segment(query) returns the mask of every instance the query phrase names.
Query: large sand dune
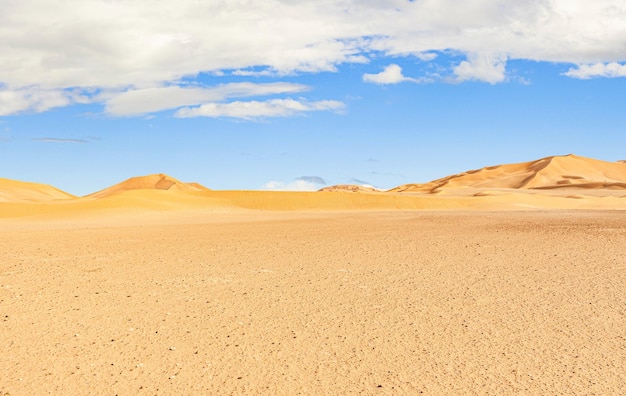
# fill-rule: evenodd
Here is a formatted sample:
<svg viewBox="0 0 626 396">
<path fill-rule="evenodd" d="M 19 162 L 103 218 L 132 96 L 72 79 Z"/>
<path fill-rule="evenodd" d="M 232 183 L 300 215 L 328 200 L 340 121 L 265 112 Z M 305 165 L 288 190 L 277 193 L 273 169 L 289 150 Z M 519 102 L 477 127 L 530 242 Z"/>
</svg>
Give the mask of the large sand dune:
<svg viewBox="0 0 626 396">
<path fill-rule="evenodd" d="M 0 178 L 0 202 L 28 202 L 39 201 L 62 200 L 75 198 L 74 196 L 49 185 L 36 183 L 26 182 Z"/>
<path fill-rule="evenodd" d="M 554 156 L 530 162 L 492 166 L 453 175 L 422 184 L 406 184 L 389 190 L 393 192 L 419 192 L 436 193 L 446 189 L 470 187 L 476 188 L 537 189 L 585 188 L 590 189 L 607 188 L 626 189 L 626 164 L 622 162 L 609 162 L 572 155 Z"/>
<path fill-rule="evenodd" d="M 156 190 L 179 191 L 185 191 L 189 192 L 194 191 L 209 191 L 209 189 L 197 183 L 185 183 L 165 174 L 153 174 L 151 175 L 134 177 L 112 186 L 89 195 L 87 197 L 96 198 L 101 198 L 127 191 L 138 190 Z"/>
</svg>

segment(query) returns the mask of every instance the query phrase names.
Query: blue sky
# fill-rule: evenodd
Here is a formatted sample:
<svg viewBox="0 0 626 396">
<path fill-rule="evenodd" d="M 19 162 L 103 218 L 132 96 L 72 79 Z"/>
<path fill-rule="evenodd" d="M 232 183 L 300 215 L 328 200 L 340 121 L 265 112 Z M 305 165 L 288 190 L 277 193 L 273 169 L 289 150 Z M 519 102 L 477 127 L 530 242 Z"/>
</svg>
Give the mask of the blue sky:
<svg viewBox="0 0 626 396">
<path fill-rule="evenodd" d="M 498 1 L 390 1 L 250 2 L 241 0 L 196 2 L 0 0 L 0 177 L 51 184 L 73 194 L 85 195 L 133 176 L 163 172 L 184 181 L 196 181 L 215 189 L 317 189 L 326 185 L 352 183 L 388 188 L 407 183 L 422 182 L 482 166 L 533 160 L 545 156 L 571 153 L 611 161 L 626 159 L 626 29 L 626 3 L 615 0 L 583 1 L 566 0 Z"/>
</svg>

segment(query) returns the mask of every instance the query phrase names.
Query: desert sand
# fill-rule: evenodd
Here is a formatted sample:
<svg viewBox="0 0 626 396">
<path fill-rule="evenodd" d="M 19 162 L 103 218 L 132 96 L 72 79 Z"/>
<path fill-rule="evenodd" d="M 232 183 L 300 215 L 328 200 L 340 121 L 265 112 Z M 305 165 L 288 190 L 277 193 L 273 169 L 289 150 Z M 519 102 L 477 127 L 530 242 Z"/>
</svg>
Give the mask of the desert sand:
<svg viewBox="0 0 626 396">
<path fill-rule="evenodd" d="M 0 203 L 13 202 L 28 202 L 35 201 L 58 200 L 64 200 L 71 199 L 76 197 L 49 185 L 0 178 Z"/>
<path fill-rule="evenodd" d="M 0 344 L 0 391 L 13 395 L 48 394 L 414 394 L 618 394 L 624 391 L 626 359 L 626 211 L 437 212 L 393 211 L 333 212 L 236 212 L 175 216 L 123 217 L 108 225 L 106 219 L 3 222 L 0 227 Z"/>
<path fill-rule="evenodd" d="M 609 162 L 570 154 L 562 156 L 552 156 L 529 162 L 491 166 L 441 178 L 424 184 L 408 184 L 389 190 L 394 192 L 416 191 L 436 193 L 444 189 L 464 187 L 549 190 L 573 188 L 578 189 L 626 189 L 626 165 L 623 161 Z"/>
<path fill-rule="evenodd" d="M 85 197 L 74 197 L 50 186 L 0 179 L 0 341 L 0 395 L 67 394 L 432 394 L 624 394 L 626 379 L 626 192 L 622 188 L 624 163 L 602 163 L 569 156 L 518 165 L 467 172 L 451 183 L 431 182 L 436 191 L 412 187 L 403 192 L 311 192 L 214 191 L 161 174 L 134 178 Z M 520 172 L 526 174 L 527 184 L 520 184 Z"/>
</svg>

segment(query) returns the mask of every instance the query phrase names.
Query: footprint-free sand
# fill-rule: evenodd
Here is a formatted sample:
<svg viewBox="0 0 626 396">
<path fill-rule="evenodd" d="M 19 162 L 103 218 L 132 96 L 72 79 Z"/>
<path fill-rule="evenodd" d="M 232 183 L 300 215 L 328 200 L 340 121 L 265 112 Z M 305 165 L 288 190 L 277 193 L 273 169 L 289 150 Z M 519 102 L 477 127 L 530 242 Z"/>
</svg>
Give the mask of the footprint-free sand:
<svg viewBox="0 0 626 396">
<path fill-rule="evenodd" d="M 626 211 L 601 210 L 467 211 L 210 211 L 194 210 L 185 212 L 124 212 L 109 216 L 0 219 L 0 395 L 71 394 L 147 395 L 197 394 L 624 394 L 626 387 Z"/>
</svg>

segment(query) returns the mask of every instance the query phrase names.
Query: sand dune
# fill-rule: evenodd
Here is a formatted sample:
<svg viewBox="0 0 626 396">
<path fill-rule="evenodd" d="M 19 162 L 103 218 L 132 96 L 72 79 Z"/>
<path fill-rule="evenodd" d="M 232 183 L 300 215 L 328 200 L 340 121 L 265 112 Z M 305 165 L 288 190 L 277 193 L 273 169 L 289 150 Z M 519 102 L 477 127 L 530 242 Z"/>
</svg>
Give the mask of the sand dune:
<svg viewBox="0 0 626 396">
<path fill-rule="evenodd" d="M 27 202 L 38 201 L 63 200 L 75 198 L 74 196 L 49 185 L 0 178 L 0 202 Z"/>
<path fill-rule="evenodd" d="M 227 212 L 247 210 L 299 211 L 348 210 L 506 210 L 533 209 L 626 209 L 626 163 L 612 163 L 570 155 L 558 157 L 548 157 L 537 161 L 488 167 L 451 176 L 423 184 L 409 184 L 383 192 L 359 186 L 343 185 L 328 187 L 317 192 L 229 191 L 213 191 L 196 183 L 185 183 L 164 174 L 157 174 L 132 178 L 82 198 L 74 197 L 51 186 L 0 179 L 0 217 L 46 217 L 64 218 L 121 214 L 125 215 L 151 212 L 216 211 Z"/>
<path fill-rule="evenodd" d="M 117 194 L 121 192 L 135 190 L 157 190 L 180 191 L 185 191 L 189 192 L 194 191 L 209 191 L 209 189 L 197 183 L 185 183 L 167 175 L 163 174 L 153 174 L 145 176 L 134 177 L 112 186 L 88 195 L 87 197 L 96 198 L 101 198 Z"/>
<path fill-rule="evenodd" d="M 381 190 L 372 187 L 360 185 L 348 184 L 338 184 L 340 185 L 335 185 L 322 188 L 317 191 L 324 192 L 380 192 Z"/>
<path fill-rule="evenodd" d="M 471 195 L 447 195 L 378 193 L 320 192 L 221 191 L 193 192 L 156 190 L 129 190 L 101 198 L 83 198 L 71 200 L 43 202 L 0 202 L 0 218 L 26 218 L 65 221 L 82 218 L 96 218 L 120 221 L 127 219 L 133 224 L 155 214 L 165 217 L 210 213 L 226 213 L 256 211 L 287 211 L 292 212 L 357 211 L 436 210 L 454 211 L 569 209 L 626 210 L 626 196 L 587 196 L 570 194 L 553 196 L 544 194 L 527 194 L 510 192 L 488 191 Z"/>
<path fill-rule="evenodd" d="M 189 183 L 184 183 L 187 185 L 191 187 L 192 187 L 198 191 L 210 191 L 212 190 L 203 185 L 199 183 L 195 182 L 187 182 Z"/>
<path fill-rule="evenodd" d="M 484 188 L 533 189 L 549 189 L 582 188 L 592 189 L 603 188 L 626 189 L 626 163 L 618 162 L 609 162 L 572 155 L 552 156 L 529 162 L 492 166 L 453 175 L 422 184 L 407 184 L 388 190 L 392 192 L 414 192 L 437 193 L 444 189 L 465 188 L 463 187 Z"/>
</svg>

